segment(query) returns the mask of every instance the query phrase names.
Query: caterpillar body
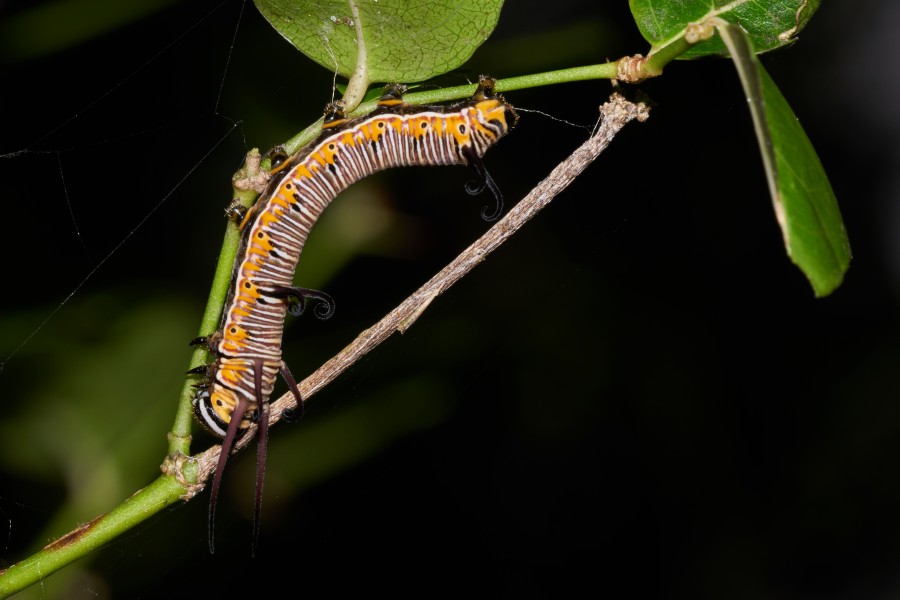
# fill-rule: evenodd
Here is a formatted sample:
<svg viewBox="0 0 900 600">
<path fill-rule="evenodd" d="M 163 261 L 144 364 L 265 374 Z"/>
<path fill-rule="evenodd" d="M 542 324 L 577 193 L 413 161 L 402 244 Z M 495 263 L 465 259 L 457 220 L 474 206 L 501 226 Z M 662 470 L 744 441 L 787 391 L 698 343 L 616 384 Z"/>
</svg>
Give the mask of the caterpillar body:
<svg viewBox="0 0 900 600">
<path fill-rule="evenodd" d="M 494 80 L 483 76 L 472 99 L 450 106 L 419 106 L 403 103 L 404 86 L 388 86 L 375 111 L 361 118 L 346 119 L 338 106 L 332 105 L 319 138 L 272 169 L 269 183 L 258 201 L 240 221 L 242 236 L 220 325 L 216 333 L 193 342 L 205 344 L 216 360 L 191 372 L 202 375 L 192 402 L 199 422 L 224 441 L 212 484 L 209 515 L 209 546 L 213 552 L 213 525 L 216 501 L 224 466 L 235 442 L 254 422 L 258 424 L 257 477 L 253 545 L 255 552 L 262 493 L 269 412 L 268 401 L 279 373 L 284 379 L 302 411 L 303 402 L 298 387 L 282 359 L 281 344 L 285 313 L 299 314 L 308 300 L 320 301 L 318 316 L 328 317 L 334 308 L 328 295 L 292 286 L 293 276 L 309 232 L 325 208 L 344 188 L 373 173 L 390 167 L 418 165 L 468 165 L 475 168 L 483 183 L 475 189 L 467 188 L 473 194 L 489 186 L 500 203 L 498 190 L 481 163 L 481 156 L 515 124 L 518 115 L 494 90 Z"/>
</svg>

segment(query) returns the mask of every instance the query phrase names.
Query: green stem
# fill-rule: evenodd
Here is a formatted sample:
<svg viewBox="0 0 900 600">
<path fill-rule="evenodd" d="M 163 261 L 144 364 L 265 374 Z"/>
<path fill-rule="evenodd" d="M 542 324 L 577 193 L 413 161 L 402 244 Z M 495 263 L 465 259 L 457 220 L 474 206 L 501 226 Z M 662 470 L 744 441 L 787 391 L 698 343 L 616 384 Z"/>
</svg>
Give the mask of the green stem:
<svg viewBox="0 0 900 600">
<path fill-rule="evenodd" d="M 496 90 L 500 92 L 505 92 L 548 85 L 552 85 L 560 83 L 599 79 L 612 79 L 616 77 L 618 63 L 610 62 L 589 66 L 572 68 L 548 72 L 502 79 L 497 81 Z"/>
<path fill-rule="evenodd" d="M 661 75 L 664 66 L 691 48 L 694 44 L 690 42 L 683 36 L 681 36 L 649 55 L 644 63 L 646 71 L 646 77 L 651 77 Z"/>
<path fill-rule="evenodd" d="M 501 92 L 579 81 L 598 79 L 614 79 L 617 75 L 617 62 L 593 65 L 496 80 L 496 91 Z M 475 83 L 432 90 L 406 93 L 403 100 L 412 104 L 430 104 L 468 98 L 472 96 L 476 87 Z M 287 154 L 293 154 L 317 136 L 321 130 L 321 118 L 283 144 Z M 370 100 L 359 105 L 349 116 L 365 115 L 377 106 L 377 100 Z"/>
<path fill-rule="evenodd" d="M 110 541 L 164 508 L 178 501 L 187 490 L 169 476 L 161 476 L 149 485 L 127 499 L 112 511 L 78 528 L 29 557 L 0 573 L 0 598 L 4 598 L 33 584 L 49 574 L 54 572 Z"/>
<path fill-rule="evenodd" d="M 212 334 L 218 327 L 222 308 L 225 302 L 232 273 L 232 268 L 237 252 L 240 240 L 240 233 L 234 223 L 229 222 L 226 229 L 206 307 L 202 317 L 198 335 L 202 337 Z M 192 400 L 196 378 L 189 377 L 185 381 L 180 395 L 174 423 L 169 438 L 169 454 L 190 455 L 191 427 L 193 422 Z M 198 346 L 193 352 L 189 365 L 190 370 L 208 363 L 208 353 L 206 347 Z"/>
<path fill-rule="evenodd" d="M 229 220 L 226 226 L 225 233 L 207 303 L 201 321 L 198 336 L 203 337 L 209 336 L 218 328 L 222 310 L 226 300 L 232 275 L 233 266 L 240 243 L 240 232 L 236 224 Z M 169 438 L 168 456 L 190 455 L 191 428 L 193 421 L 192 399 L 196 379 L 188 376 L 182 388 L 175 419 Z M 247 163 L 253 164 L 241 169 L 234 177 L 234 198 L 245 208 L 252 206 L 258 194 L 253 191 L 237 185 L 237 181 L 258 181 L 259 171 L 258 167 L 259 151 L 255 149 L 248 153 Z M 209 359 L 207 348 L 199 345 L 192 355 L 189 370 L 206 364 Z"/>
</svg>

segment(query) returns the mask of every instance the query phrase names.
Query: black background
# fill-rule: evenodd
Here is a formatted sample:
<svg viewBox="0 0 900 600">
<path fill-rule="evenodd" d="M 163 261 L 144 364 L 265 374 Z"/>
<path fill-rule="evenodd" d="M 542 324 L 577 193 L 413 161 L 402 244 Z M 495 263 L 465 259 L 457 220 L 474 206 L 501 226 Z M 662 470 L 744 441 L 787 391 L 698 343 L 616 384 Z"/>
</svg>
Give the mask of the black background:
<svg viewBox="0 0 900 600">
<path fill-rule="evenodd" d="M 532 598 L 579 589 L 600 596 L 747 598 L 885 598 L 900 592 L 900 447 L 897 200 L 896 30 L 900 12 L 888 1 L 825 4 L 795 45 L 763 58 L 819 152 L 841 206 L 855 256 L 844 286 L 819 301 L 784 252 L 738 80 L 728 61 L 677 63 L 641 87 L 657 104 L 647 124 L 629 125 L 604 155 L 539 217 L 430 308 L 408 333 L 392 339 L 312 400 L 304 422 L 274 428 L 259 556 L 250 558 L 253 453 L 234 459 L 220 503 L 215 556 L 206 548 L 206 495 L 157 515 L 112 544 L 46 580 L 46 597 L 171 597 L 356 591 L 428 595 L 450 590 Z M 332 75 L 295 51 L 268 26 L 251 3 L 180 3 L 47 56 L 3 56 L 1 178 L 6 256 L 0 294 L 5 362 L 0 377 L 3 450 L 2 509 L 10 524 L 3 559 L 9 565 L 54 537 L 114 506 L 135 489 L 91 476 L 108 468 L 137 486 L 155 478 L 174 407 L 217 255 L 232 174 L 249 147 L 269 148 L 307 126 L 331 97 Z M 488 227 L 478 216 L 485 199 L 466 196 L 462 169 L 410 169 L 378 175 L 367 190 L 394 220 L 389 232 L 335 268 L 309 247 L 303 261 L 329 275 L 319 282 L 339 303 L 333 321 L 288 323 L 284 351 L 295 375 L 302 378 L 403 299 Z M 600 62 L 646 50 L 624 3 L 509 1 L 491 41 L 456 76 L 455 84 L 485 71 L 499 77 Z M 520 198 L 586 137 L 586 131 L 525 110 L 518 127 L 485 158 L 509 203 Z M 511 104 L 591 127 L 610 85 L 597 81 L 509 93 Z M 79 481 L 101 496 L 88 508 L 70 508 Z M 116 410 L 78 394 L 82 389 L 105 389 Z M 74 460 L 69 456 L 115 456 L 115 466 Z M 101 260 L 103 264 L 56 313 L 56 308 Z M 116 445 L 126 439 L 143 449 L 138 456 Z M 174 332 L 157 347 L 149 342 L 162 329 Z M 102 379 L 79 361 L 101 365 Z M 29 3 L 4 8 L 9 19 Z M 200 432 L 195 449 L 213 443 Z"/>
</svg>

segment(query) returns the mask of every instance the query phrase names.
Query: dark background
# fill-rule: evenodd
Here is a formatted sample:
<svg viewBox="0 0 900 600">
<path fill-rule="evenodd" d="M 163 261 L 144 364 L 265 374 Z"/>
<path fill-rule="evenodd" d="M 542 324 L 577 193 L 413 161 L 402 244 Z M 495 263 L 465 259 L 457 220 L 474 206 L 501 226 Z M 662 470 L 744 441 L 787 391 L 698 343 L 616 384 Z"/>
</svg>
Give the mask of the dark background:
<svg viewBox="0 0 900 600">
<path fill-rule="evenodd" d="M 259 556 L 250 558 L 254 455 L 248 451 L 230 463 L 219 505 L 216 556 L 206 550 L 206 494 L 164 512 L 28 592 L 35 597 L 220 597 L 251 589 L 254 596 L 360 591 L 431 596 L 446 590 L 532 598 L 581 589 L 597 596 L 723 598 L 888 598 L 900 593 L 900 390 L 898 192 L 897 41 L 900 11 L 892 2 L 826 3 L 794 45 L 763 58 L 817 148 L 840 203 L 855 255 L 845 284 L 820 301 L 783 251 L 740 86 L 729 61 L 672 63 L 661 78 L 640 86 L 657 103 L 648 124 L 628 126 L 610 149 L 539 217 L 431 307 L 407 334 L 393 338 L 313 399 L 302 422 L 273 428 Z M 35 3 L 0 4 L 0 85 L 4 266 L 0 288 L 0 463 L 0 547 L 5 565 L 110 508 L 156 476 L 218 252 L 233 173 L 250 147 L 273 147 L 313 121 L 331 96 L 332 75 L 290 48 L 249 3 L 168 2 L 122 23 L 101 26 L 110 7 L 96 0 L 31 40 L 62 44 L 39 52 L 7 34 Z M 297 282 L 329 291 L 339 307 L 331 322 L 288 319 L 284 353 L 296 377 L 304 377 L 409 294 L 489 227 L 478 216 L 487 199 L 466 195 L 467 170 L 401 169 L 371 177 L 334 203 L 304 251 Z M 509 1 L 494 36 L 451 81 L 456 84 L 483 72 L 501 77 L 595 63 L 646 50 L 624 3 Z M 519 126 L 485 160 L 510 204 L 523 196 L 586 137 L 587 131 L 524 109 Z M 591 128 L 610 83 L 599 81 L 508 93 L 512 104 Z M 198 432 L 197 451 L 213 441 Z"/>
</svg>

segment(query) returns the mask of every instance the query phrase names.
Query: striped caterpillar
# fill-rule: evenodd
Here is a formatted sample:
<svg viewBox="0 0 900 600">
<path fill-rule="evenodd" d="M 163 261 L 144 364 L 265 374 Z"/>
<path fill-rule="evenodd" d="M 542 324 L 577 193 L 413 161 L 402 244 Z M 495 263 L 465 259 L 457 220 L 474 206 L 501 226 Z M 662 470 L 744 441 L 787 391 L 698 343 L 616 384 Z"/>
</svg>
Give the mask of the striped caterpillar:
<svg viewBox="0 0 900 600">
<path fill-rule="evenodd" d="M 482 182 L 480 186 L 466 188 L 469 193 L 478 193 L 488 186 L 498 200 L 496 215 L 482 215 L 487 219 L 496 218 L 501 209 L 499 192 L 481 162 L 482 155 L 508 131 L 518 118 L 513 108 L 494 92 L 494 80 L 483 76 L 472 99 L 450 106 L 416 106 L 403 103 L 404 86 L 389 85 L 372 114 L 348 120 L 337 105 L 330 104 L 321 135 L 296 154 L 273 167 L 267 187 L 256 204 L 239 219 L 242 237 L 219 330 L 192 343 L 205 345 L 216 359 L 210 364 L 191 371 L 202 376 L 192 402 L 199 421 L 223 441 L 211 489 L 209 516 L 209 546 L 213 553 L 213 527 L 216 501 L 224 467 L 236 439 L 254 423 L 258 424 L 257 474 L 253 545 L 255 551 L 261 505 L 269 412 L 268 401 L 279 373 L 283 377 L 302 412 L 303 403 L 298 387 L 280 355 L 285 313 L 300 314 L 308 300 L 318 301 L 317 315 L 324 319 L 333 312 L 333 304 L 326 294 L 292 286 L 293 275 L 309 231 L 332 200 L 353 183 L 377 171 L 397 166 L 426 165 L 468 165 L 475 168 Z"/>
</svg>

